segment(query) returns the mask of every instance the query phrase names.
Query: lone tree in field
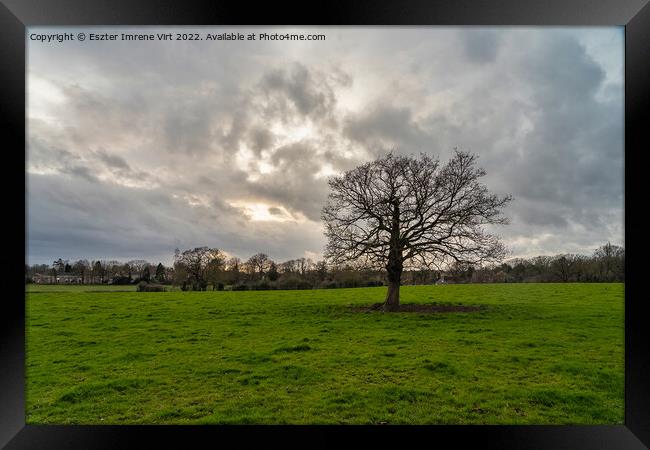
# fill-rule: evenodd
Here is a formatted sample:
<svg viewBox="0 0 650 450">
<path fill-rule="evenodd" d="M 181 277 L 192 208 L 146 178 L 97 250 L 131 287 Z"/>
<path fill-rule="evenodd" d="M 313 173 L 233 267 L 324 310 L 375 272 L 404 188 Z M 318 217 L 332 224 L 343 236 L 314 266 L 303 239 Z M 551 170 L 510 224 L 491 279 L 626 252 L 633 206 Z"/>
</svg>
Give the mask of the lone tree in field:
<svg viewBox="0 0 650 450">
<path fill-rule="evenodd" d="M 488 233 L 483 229 L 484 225 L 507 224 L 507 218 L 501 215 L 501 209 L 511 200 L 511 196 L 500 197 L 489 193 L 486 187 L 478 181 L 486 172 L 476 166 L 477 155 L 457 151 L 445 165 L 423 153 L 417 158 L 390 154 L 375 161 L 364 164 L 339 176 L 332 177 L 329 181 L 331 192 L 322 213 L 328 240 L 325 257 L 336 264 L 359 260 L 371 267 L 386 269 L 389 284 L 386 299 L 382 307 L 383 311 L 399 311 L 399 292 L 402 272 L 405 267 L 424 267 L 442 269 L 453 262 L 475 264 L 500 261 L 507 252 L 497 236 Z"/>
</svg>

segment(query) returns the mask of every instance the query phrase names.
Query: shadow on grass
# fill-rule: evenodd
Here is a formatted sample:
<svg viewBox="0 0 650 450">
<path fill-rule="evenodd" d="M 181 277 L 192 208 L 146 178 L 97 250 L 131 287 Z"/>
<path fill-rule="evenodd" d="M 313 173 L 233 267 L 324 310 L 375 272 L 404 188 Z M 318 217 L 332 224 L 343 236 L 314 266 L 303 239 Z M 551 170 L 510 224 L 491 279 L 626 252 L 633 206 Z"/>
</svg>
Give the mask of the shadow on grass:
<svg viewBox="0 0 650 450">
<path fill-rule="evenodd" d="M 484 311 L 488 308 L 484 305 L 457 305 L 432 303 L 434 304 L 400 304 L 398 313 L 405 313 L 409 312 L 416 313 L 439 313 L 462 312 L 475 312 Z M 368 313 L 371 312 L 386 312 L 382 310 L 383 303 L 376 303 L 369 306 L 356 306 L 348 308 L 352 311 Z"/>
</svg>

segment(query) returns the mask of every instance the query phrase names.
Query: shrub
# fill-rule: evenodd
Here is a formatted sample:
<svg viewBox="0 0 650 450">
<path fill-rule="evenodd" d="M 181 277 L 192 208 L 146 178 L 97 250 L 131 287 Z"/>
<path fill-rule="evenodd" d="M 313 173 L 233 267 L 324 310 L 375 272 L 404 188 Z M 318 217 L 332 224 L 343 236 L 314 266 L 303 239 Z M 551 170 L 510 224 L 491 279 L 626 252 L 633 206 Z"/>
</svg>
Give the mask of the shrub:
<svg viewBox="0 0 650 450">
<path fill-rule="evenodd" d="M 264 280 L 250 286 L 252 290 L 268 290 L 273 289 L 273 287 L 268 281 Z"/>
<path fill-rule="evenodd" d="M 200 281 L 192 283 L 192 290 L 197 291 L 206 291 L 207 289 L 207 281 L 203 280 Z"/>
<path fill-rule="evenodd" d="M 290 275 L 284 275 L 278 280 L 277 285 L 279 289 L 295 289 L 298 284 L 300 280 L 297 276 L 289 274 Z"/>
<path fill-rule="evenodd" d="M 183 291 L 206 291 L 208 285 L 207 281 L 203 280 L 199 281 L 190 281 L 184 280 L 179 288 Z"/>
<path fill-rule="evenodd" d="M 150 284 L 145 288 L 145 292 L 164 292 L 167 290 L 166 289 L 163 285 L 157 284 Z"/>
<path fill-rule="evenodd" d="M 294 275 L 289 275 L 287 276 L 283 276 L 277 283 L 277 288 L 282 289 L 311 289 L 313 286 L 311 282 L 307 280 L 301 278 Z"/>
<path fill-rule="evenodd" d="M 234 291 L 244 291 L 248 290 L 248 286 L 245 284 L 240 284 L 236 285 L 233 285 L 231 290 Z"/>
<path fill-rule="evenodd" d="M 131 279 L 129 277 L 125 276 L 117 276 L 112 279 L 111 283 L 114 285 L 128 285 L 132 283 Z"/>
<path fill-rule="evenodd" d="M 310 289 L 312 288 L 312 284 L 309 281 L 305 280 L 300 280 L 296 285 L 295 289 Z"/>
<path fill-rule="evenodd" d="M 157 284 L 150 284 L 144 281 L 141 281 L 137 286 L 137 291 L 140 292 L 165 292 L 166 290 L 164 286 Z"/>
<path fill-rule="evenodd" d="M 339 285 L 336 281 L 332 280 L 328 280 L 321 283 L 320 287 L 326 289 L 334 289 L 339 287 Z"/>
</svg>

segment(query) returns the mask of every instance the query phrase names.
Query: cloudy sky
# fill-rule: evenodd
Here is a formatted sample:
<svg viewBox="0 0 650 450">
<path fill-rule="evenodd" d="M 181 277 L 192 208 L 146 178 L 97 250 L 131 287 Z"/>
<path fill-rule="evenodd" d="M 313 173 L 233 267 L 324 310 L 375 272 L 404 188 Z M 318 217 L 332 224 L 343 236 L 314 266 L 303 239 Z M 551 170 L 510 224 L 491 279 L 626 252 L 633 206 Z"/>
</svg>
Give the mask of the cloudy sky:
<svg viewBox="0 0 650 450">
<path fill-rule="evenodd" d="M 175 250 L 207 245 L 243 258 L 262 251 L 279 261 L 304 256 L 319 259 L 325 243 L 319 216 L 327 194 L 327 178 L 392 150 L 404 154 L 430 153 L 446 161 L 455 147 L 479 154 L 485 182 L 493 192 L 515 196 L 506 212 L 512 223 L 498 230 L 514 256 L 566 253 L 588 253 L 608 241 L 623 245 L 623 62 L 624 28 L 332 27 L 305 28 L 203 27 L 188 29 L 139 27 L 29 28 L 29 33 L 96 32 L 123 33 L 194 32 L 280 32 L 325 34 L 326 41 L 278 42 L 241 41 L 57 42 L 45 43 L 28 40 L 28 146 L 27 151 L 28 263 L 50 263 L 55 259 L 145 259 L 170 263 Z"/>
</svg>

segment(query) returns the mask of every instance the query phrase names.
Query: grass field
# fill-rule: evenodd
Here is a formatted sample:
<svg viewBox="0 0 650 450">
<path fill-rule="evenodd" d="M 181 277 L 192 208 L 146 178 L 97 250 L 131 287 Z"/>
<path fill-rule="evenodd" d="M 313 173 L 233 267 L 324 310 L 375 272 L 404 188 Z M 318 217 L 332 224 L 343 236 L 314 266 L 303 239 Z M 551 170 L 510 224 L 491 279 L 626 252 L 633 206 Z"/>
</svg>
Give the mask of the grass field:
<svg viewBox="0 0 650 450">
<path fill-rule="evenodd" d="M 428 314 L 410 313 L 353 312 L 349 305 L 368 305 L 383 300 L 385 288 L 292 291 L 139 293 L 135 292 L 94 292 L 76 287 L 65 291 L 31 292 L 26 295 L 27 424 L 133 424 L 137 423 L 196 424 L 254 423 L 277 424 L 621 424 L 624 420 L 624 285 L 618 284 L 488 284 L 402 287 L 402 303 L 446 303 L 487 306 L 481 312 Z"/>
<path fill-rule="evenodd" d="M 35 284 L 26 284 L 26 292 L 35 293 L 66 292 L 132 292 L 136 291 L 137 285 L 78 285 L 72 284 L 68 285 L 64 284 L 51 285 Z"/>
</svg>

